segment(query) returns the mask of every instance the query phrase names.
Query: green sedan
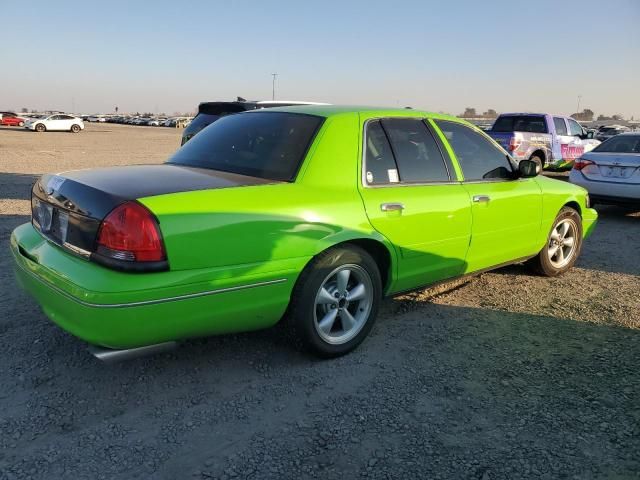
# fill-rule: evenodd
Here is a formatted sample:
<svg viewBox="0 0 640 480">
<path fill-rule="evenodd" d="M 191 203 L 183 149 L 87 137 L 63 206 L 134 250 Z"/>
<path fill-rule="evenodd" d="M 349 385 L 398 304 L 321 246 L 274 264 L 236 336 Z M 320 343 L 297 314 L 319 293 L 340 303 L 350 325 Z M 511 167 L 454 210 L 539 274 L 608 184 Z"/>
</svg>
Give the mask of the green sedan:
<svg viewBox="0 0 640 480">
<path fill-rule="evenodd" d="M 10 241 L 19 284 L 32 295 L 53 322 L 90 344 L 120 351 L 196 337 L 269 328 L 282 319 L 288 324 L 295 343 L 322 357 L 336 357 L 355 349 L 371 330 L 383 297 L 525 260 L 542 275 L 558 276 L 573 266 L 598 217 L 582 188 L 538 175 L 536 164 L 526 160 L 516 164 L 494 141 L 477 128 L 457 118 L 412 110 L 315 106 L 299 106 L 241 113 L 222 118 L 201 132 L 163 164 L 82 170 L 41 177 L 32 189 L 32 222 L 15 228 Z"/>
</svg>

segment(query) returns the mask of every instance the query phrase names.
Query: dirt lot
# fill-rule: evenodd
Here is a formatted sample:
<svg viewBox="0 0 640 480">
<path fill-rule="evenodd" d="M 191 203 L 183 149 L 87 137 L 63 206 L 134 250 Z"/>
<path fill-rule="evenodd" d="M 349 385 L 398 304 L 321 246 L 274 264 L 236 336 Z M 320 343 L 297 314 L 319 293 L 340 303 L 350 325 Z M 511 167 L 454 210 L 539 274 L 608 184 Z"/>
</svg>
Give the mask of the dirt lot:
<svg viewBox="0 0 640 480">
<path fill-rule="evenodd" d="M 488 273 L 441 293 L 426 291 L 387 301 L 370 337 L 354 354 L 332 361 L 315 361 L 289 348 L 280 327 L 261 332 L 192 341 L 169 354 L 112 365 L 101 364 L 87 353 L 86 346 L 50 323 L 35 304 L 14 286 L 8 243 L 11 229 L 29 219 L 29 185 L 41 173 L 96 166 L 163 161 L 179 144 L 179 132 L 166 128 L 90 125 L 81 134 L 37 133 L 3 127 L 0 133 L 0 479 L 27 478 L 199 478 L 450 478 L 461 479 L 568 478 L 639 478 L 640 459 L 640 214 L 612 207 L 600 208 L 601 219 L 576 268 L 560 279 L 533 277 L 524 267 L 515 266 Z"/>
</svg>

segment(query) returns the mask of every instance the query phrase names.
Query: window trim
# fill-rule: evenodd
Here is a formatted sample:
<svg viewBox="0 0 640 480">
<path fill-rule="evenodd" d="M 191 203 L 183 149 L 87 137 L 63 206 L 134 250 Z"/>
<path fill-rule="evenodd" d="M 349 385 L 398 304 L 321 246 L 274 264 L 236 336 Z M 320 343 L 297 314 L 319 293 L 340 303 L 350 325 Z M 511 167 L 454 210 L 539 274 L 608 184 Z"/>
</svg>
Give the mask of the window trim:
<svg viewBox="0 0 640 480">
<path fill-rule="evenodd" d="M 466 183 L 470 184 L 479 183 L 492 183 L 511 182 L 521 180 L 526 180 L 516 176 L 517 172 L 517 163 L 511 159 L 510 155 L 497 145 L 493 139 L 480 129 L 477 127 L 468 125 L 465 123 L 458 121 L 446 119 L 433 119 L 433 122 L 443 135 L 452 151 L 463 177 L 460 183 Z M 471 180 L 467 180 L 464 171 L 463 167 L 456 154 L 455 150 L 440 127 L 438 122 L 446 122 L 456 124 L 466 128 L 478 134 L 488 140 L 488 143 L 500 153 L 503 154 L 508 164 L 511 168 L 511 172 L 515 175 L 513 178 L 476 179 Z"/>
<path fill-rule="evenodd" d="M 363 132 L 361 145 L 362 149 L 360 166 L 361 168 L 361 183 L 364 188 L 378 188 L 401 187 L 426 186 L 460 184 L 459 180 L 453 179 L 452 174 L 453 168 L 448 152 L 444 153 L 443 148 L 437 134 L 431 127 L 427 121 L 429 117 L 415 116 L 386 116 L 382 117 L 372 117 L 365 120 L 362 131 Z M 399 176 L 400 174 L 394 149 L 381 120 L 392 120 L 394 119 L 408 119 L 417 120 L 421 122 L 432 136 L 441 154 L 445 168 L 448 174 L 449 180 L 443 181 L 417 182 L 406 182 L 400 181 L 396 183 L 374 184 L 369 184 L 366 179 L 366 153 L 367 131 L 369 123 L 379 121 L 382 129 L 389 144 Z"/>
</svg>

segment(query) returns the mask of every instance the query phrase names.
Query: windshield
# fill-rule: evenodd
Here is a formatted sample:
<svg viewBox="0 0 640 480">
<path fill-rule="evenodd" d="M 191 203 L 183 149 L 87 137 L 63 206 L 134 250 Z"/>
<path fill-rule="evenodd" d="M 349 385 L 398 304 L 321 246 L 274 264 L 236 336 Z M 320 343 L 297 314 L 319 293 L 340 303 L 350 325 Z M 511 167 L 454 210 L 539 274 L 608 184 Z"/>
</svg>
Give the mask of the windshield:
<svg viewBox="0 0 640 480">
<path fill-rule="evenodd" d="M 594 152 L 611 153 L 640 153 L 640 135 L 620 135 L 611 138 L 602 143 L 593 150 Z"/>
<path fill-rule="evenodd" d="M 492 132 L 512 132 L 517 131 L 521 132 L 542 133 L 547 133 L 547 130 L 544 117 L 529 115 L 506 115 L 498 118 L 492 128 Z"/>
<path fill-rule="evenodd" d="M 307 151 L 324 118 L 311 115 L 279 112 L 252 112 L 225 116 L 207 127 L 182 147 L 169 159 L 169 163 L 205 168 L 280 181 L 292 181 Z"/>
</svg>

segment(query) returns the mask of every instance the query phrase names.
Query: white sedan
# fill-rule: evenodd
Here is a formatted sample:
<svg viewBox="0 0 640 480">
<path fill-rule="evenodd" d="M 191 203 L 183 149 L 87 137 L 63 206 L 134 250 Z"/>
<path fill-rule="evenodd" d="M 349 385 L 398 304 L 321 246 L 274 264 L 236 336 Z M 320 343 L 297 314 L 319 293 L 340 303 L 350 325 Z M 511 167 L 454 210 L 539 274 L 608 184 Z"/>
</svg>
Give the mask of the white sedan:
<svg viewBox="0 0 640 480">
<path fill-rule="evenodd" d="M 38 118 L 32 118 L 27 120 L 24 126 L 27 129 L 39 132 L 52 131 L 68 131 L 76 133 L 80 132 L 85 127 L 82 119 L 80 118 L 65 114 L 55 114 L 53 115 L 45 116 Z"/>
</svg>

